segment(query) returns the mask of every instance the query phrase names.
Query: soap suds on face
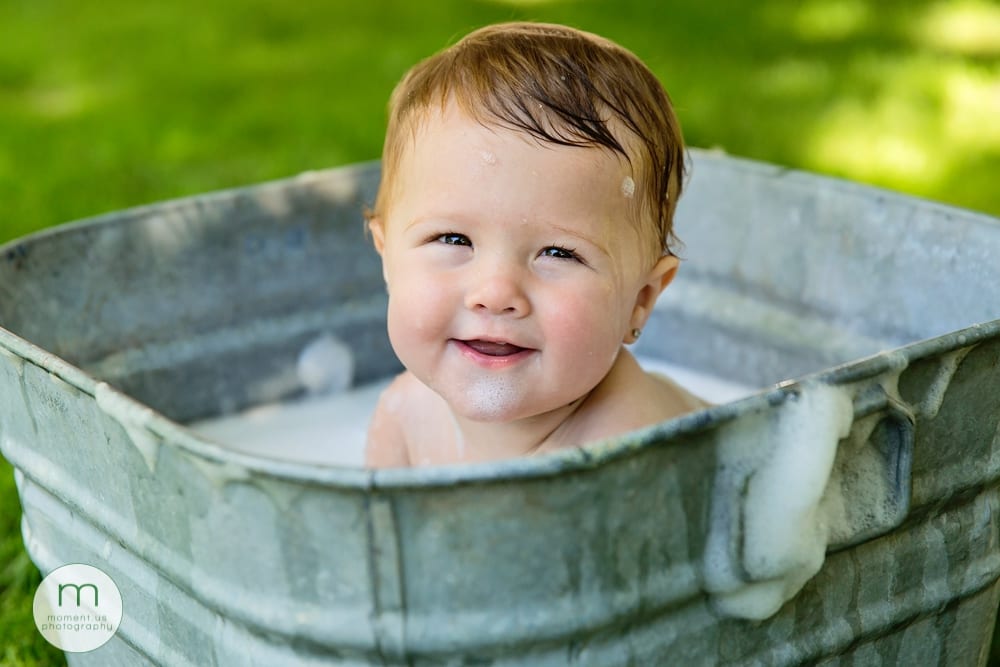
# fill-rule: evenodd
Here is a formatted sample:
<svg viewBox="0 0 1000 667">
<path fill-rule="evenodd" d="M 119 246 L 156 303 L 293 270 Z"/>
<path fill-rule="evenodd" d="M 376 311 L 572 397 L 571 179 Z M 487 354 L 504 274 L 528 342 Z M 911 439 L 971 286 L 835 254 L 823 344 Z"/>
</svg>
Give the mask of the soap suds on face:
<svg viewBox="0 0 1000 667">
<path fill-rule="evenodd" d="M 706 590 L 712 594 L 717 609 L 726 616 L 760 620 L 775 614 L 823 566 L 829 533 L 820 505 L 829 479 L 838 443 L 849 434 L 853 418 L 853 402 L 848 390 L 817 383 L 804 386 L 775 410 L 742 419 L 719 435 L 718 464 L 713 492 L 710 529 L 706 546 L 704 568 Z"/>
<path fill-rule="evenodd" d="M 470 417 L 474 419 L 486 421 L 496 419 L 509 410 L 519 397 L 519 393 L 511 380 L 503 375 L 484 375 L 473 380 L 466 386 L 466 393 L 470 402 L 473 413 Z"/>
<path fill-rule="evenodd" d="M 630 176 L 626 176 L 623 180 L 621 186 L 621 190 L 623 195 L 627 198 L 633 198 L 635 191 L 635 182 Z"/>
</svg>

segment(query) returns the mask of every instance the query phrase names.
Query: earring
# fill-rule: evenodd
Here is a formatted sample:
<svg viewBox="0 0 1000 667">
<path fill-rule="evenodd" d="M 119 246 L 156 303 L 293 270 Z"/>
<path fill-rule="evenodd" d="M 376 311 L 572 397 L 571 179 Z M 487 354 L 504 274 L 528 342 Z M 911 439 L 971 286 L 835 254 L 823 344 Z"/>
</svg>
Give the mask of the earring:
<svg viewBox="0 0 1000 667">
<path fill-rule="evenodd" d="M 631 334 L 634 339 L 638 339 L 643 331 L 639 328 L 634 328 L 631 330 Z"/>
</svg>

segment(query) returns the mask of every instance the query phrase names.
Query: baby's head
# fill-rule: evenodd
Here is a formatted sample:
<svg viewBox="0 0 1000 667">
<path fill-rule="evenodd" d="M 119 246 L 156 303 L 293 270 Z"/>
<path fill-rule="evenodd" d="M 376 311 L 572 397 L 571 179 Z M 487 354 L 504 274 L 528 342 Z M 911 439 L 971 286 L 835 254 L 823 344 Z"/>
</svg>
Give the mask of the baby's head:
<svg viewBox="0 0 1000 667">
<path fill-rule="evenodd" d="M 674 243 L 673 214 L 683 186 L 684 148 L 679 124 L 662 84 L 634 54 L 602 37 L 563 26 L 531 23 L 509 23 L 483 27 L 411 69 L 394 91 L 389 104 L 389 119 L 382 160 L 382 180 L 373 215 L 384 218 L 398 193 L 397 171 L 403 155 L 427 116 L 453 103 L 465 114 L 485 126 L 516 130 L 544 144 L 603 148 L 624 160 L 631 175 L 624 178 L 620 191 L 630 199 L 630 221 L 648 244 L 651 260 L 671 253 Z"/>
<path fill-rule="evenodd" d="M 596 388 L 622 358 L 622 345 L 636 341 L 659 295 L 674 275 L 678 260 L 670 254 L 673 211 L 682 187 L 683 147 L 678 125 L 660 83 L 634 55 L 602 38 L 556 25 L 507 24 L 481 29 L 411 70 L 393 93 L 383 161 L 383 180 L 369 228 L 382 263 L 389 297 L 387 326 L 392 347 L 408 371 L 447 402 L 454 415 L 474 421 L 507 422 L 556 414 Z"/>
</svg>

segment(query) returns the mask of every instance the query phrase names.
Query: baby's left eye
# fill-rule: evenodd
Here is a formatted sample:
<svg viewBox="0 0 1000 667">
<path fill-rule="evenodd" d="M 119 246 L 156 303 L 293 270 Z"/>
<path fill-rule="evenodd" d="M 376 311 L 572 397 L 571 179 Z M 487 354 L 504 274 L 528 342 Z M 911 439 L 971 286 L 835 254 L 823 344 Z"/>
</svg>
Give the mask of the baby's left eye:
<svg viewBox="0 0 1000 667">
<path fill-rule="evenodd" d="M 540 252 L 540 256 L 561 259 L 575 260 L 579 259 L 575 252 L 571 249 L 555 246 L 550 246 L 545 248 Z"/>
</svg>

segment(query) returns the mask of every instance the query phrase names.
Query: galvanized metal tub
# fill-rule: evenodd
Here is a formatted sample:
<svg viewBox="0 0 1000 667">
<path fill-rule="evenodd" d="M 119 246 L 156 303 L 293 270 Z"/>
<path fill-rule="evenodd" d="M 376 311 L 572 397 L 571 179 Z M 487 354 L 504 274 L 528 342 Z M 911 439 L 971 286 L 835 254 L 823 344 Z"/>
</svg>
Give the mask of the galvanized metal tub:
<svg viewBox="0 0 1000 667">
<path fill-rule="evenodd" d="M 379 173 L 375 164 L 329 170 L 271 184 L 139 208 L 44 232 L 0 248 L 0 450 L 16 469 L 27 549 L 43 573 L 73 561 L 100 566 L 121 588 L 126 616 L 113 640 L 93 652 L 67 655 L 72 665 L 347 665 L 984 664 L 998 602 L 997 480 L 1000 475 L 1000 307 L 1000 222 L 991 218 L 844 182 L 695 151 L 694 173 L 677 220 L 688 260 L 646 329 L 638 351 L 762 388 L 795 377 L 747 398 L 580 450 L 486 465 L 374 471 L 250 456 L 205 440 L 183 424 L 303 393 L 295 365 L 301 349 L 322 334 L 337 336 L 353 351 L 356 383 L 384 377 L 399 369 L 384 333 L 384 296 L 379 265 L 362 232 L 360 210 L 372 197 Z M 810 430 L 838 445 L 814 517 L 828 545 L 822 569 L 767 620 L 734 619 L 730 597 L 775 581 L 751 559 L 754 492 L 810 478 L 811 466 L 773 477 L 789 435 Z M 847 423 L 807 419 L 813 406 L 847 400 Z M 818 445 L 807 436 L 794 449 L 800 455 Z"/>
</svg>

